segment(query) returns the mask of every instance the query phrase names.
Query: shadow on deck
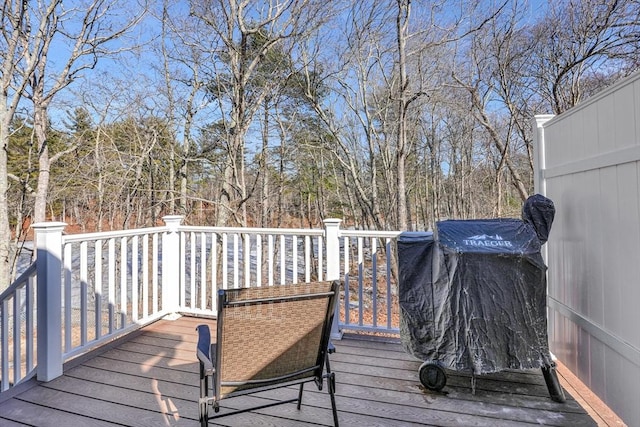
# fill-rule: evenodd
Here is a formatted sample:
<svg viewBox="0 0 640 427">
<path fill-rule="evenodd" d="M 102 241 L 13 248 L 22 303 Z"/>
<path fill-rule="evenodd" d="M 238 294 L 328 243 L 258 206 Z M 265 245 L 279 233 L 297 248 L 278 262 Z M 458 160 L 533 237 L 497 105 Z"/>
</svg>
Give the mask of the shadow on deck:
<svg viewBox="0 0 640 427">
<path fill-rule="evenodd" d="M 24 386 L 21 392 L 0 402 L 0 426 L 7 427 L 23 425 L 40 426 L 196 426 L 198 414 L 198 367 L 195 350 L 197 340 L 196 325 L 215 321 L 190 317 L 182 317 L 175 321 L 161 320 L 109 346 L 67 364 L 64 376 L 48 383 L 38 383 L 34 380 Z M 342 426 L 510 426 L 516 425 L 591 426 L 602 424 L 601 419 L 596 422 L 574 397 L 575 389 L 565 387 L 567 402 L 563 404 L 552 401 L 540 371 L 513 371 L 477 377 L 476 394 L 472 394 L 470 376 L 449 371 L 447 385 L 442 393 L 423 391 L 417 372 L 421 363 L 405 353 L 397 342 L 385 342 L 346 337 L 335 343 L 337 351 L 331 357 L 331 367 L 336 374 L 339 417 Z M 333 425 L 328 393 L 307 386 L 299 412 L 294 403 L 220 419 L 209 425 L 248 426 L 304 426 Z M 290 388 L 264 393 L 257 396 L 225 400 L 222 406 L 238 408 L 251 403 L 296 396 L 297 388 Z"/>
</svg>

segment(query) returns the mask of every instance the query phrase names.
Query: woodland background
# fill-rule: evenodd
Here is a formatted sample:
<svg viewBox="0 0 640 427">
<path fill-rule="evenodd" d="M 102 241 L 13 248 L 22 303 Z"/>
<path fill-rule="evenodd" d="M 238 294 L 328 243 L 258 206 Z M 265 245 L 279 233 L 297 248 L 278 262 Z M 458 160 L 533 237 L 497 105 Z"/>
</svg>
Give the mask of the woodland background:
<svg viewBox="0 0 640 427">
<path fill-rule="evenodd" d="M 166 214 L 183 214 L 186 224 L 273 227 L 319 227 L 324 218 L 341 217 L 346 227 L 394 230 L 427 229 L 442 218 L 519 217 L 522 203 L 533 191 L 533 115 L 561 113 L 640 67 L 640 0 L 560 0 L 556 1 L 484 0 L 270 0 L 133 1 L 129 0 L 5 0 L 1 11 L 0 72 L 0 234 L 0 283 L 7 284 L 15 273 L 15 258 L 32 222 L 59 220 L 69 223 L 68 231 L 94 231 L 152 226 Z"/>
</svg>

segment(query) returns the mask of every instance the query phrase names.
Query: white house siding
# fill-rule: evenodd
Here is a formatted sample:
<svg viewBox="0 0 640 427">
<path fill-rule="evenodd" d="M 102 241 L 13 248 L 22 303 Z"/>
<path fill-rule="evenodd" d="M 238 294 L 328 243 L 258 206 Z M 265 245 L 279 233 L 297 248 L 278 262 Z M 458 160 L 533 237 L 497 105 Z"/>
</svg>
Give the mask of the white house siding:
<svg viewBox="0 0 640 427">
<path fill-rule="evenodd" d="M 550 343 L 553 353 L 566 365 L 630 426 L 640 426 L 640 275 L 640 73 L 636 73 L 577 107 L 556 117 L 542 116 L 536 118 L 536 147 L 537 153 L 536 190 L 555 201 L 556 215 L 547 247 Z"/>
</svg>

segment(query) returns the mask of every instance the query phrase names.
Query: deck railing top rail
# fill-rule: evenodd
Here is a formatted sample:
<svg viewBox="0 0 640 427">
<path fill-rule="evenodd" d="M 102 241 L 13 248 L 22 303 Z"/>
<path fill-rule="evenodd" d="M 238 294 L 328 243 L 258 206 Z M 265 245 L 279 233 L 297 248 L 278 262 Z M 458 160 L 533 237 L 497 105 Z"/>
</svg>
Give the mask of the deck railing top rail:
<svg viewBox="0 0 640 427">
<path fill-rule="evenodd" d="M 246 227 L 230 227 L 208 226 L 189 226 L 185 225 L 180 227 L 180 231 L 189 232 L 205 232 L 222 234 L 223 233 L 237 233 L 255 235 L 267 235 L 272 234 L 276 235 L 305 236 L 320 236 L 324 235 L 324 229 L 306 229 L 302 228 L 298 229 L 294 228 L 268 228 Z"/>
<path fill-rule="evenodd" d="M 151 227 L 146 228 L 98 232 L 75 234 L 63 234 L 63 241 L 66 243 L 71 243 L 91 241 L 111 239 L 111 238 L 126 237 L 141 236 L 147 234 L 154 234 L 169 231 L 169 227 L 165 226 Z"/>
</svg>

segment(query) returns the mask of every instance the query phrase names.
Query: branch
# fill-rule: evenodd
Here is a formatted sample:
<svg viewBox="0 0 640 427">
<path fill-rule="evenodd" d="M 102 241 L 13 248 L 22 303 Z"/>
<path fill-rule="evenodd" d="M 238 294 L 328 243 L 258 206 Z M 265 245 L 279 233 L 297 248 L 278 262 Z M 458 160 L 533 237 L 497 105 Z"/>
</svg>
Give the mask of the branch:
<svg viewBox="0 0 640 427">
<path fill-rule="evenodd" d="M 30 196 L 35 197 L 36 193 L 36 191 L 24 180 L 11 173 L 7 173 L 7 177 L 17 182 L 24 187 L 24 189 L 28 192 Z"/>
</svg>

